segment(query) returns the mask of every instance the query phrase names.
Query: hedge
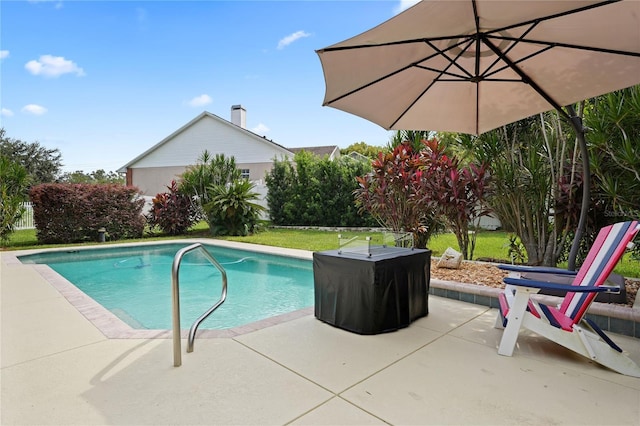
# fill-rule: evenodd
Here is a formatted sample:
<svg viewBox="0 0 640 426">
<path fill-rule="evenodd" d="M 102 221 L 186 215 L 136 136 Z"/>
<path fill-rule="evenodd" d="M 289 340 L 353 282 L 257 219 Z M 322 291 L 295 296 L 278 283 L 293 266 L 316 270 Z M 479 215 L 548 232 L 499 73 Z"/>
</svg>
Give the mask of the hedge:
<svg viewBox="0 0 640 426">
<path fill-rule="evenodd" d="M 144 202 L 137 187 L 114 184 L 42 184 L 31 188 L 30 197 L 33 207 L 37 239 L 43 243 L 67 243 L 97 240 L 99 229 L 104 228 L 110 240 L 118 240 L 124 238 L 137 238 L 142 236 L 146 220 L 142 214 Z"/>
</svg>

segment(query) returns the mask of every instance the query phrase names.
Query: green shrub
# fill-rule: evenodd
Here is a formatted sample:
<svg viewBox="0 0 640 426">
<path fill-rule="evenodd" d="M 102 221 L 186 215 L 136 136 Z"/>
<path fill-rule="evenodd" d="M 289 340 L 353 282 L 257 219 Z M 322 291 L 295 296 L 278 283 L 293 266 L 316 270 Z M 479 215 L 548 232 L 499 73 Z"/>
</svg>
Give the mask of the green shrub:
<svg viewBox="0 0 640 426">
<path fill-rule="evenodd" d="M 258 198 L 259 194 L 253 191 L 255 185 L 247 180 L 242 179 L 232 182 L 227 185 L 212 185 L 209 189 L 210 202 L 204 205 L 204 208 L 212 235 L 221 235 L 244 236 L 253 233 L 256 229 L 260 213 L 265 209 L 255 202 Z"/>
<path fill-rule="evenodd" d="M 294 156 L 295 167 L 289 160 L 274 160 L 274 165 L 271 171 L 265 178 L 268 189 L 267 200 L 271 222 L 275 225 L 330 226 L 375 226 L 375 222 L 369 214 L 361 215 L 355 204 L 353 192 L 358 186 L 356 178 L 370 170 L 370 164 L 356 161 L 348 157 L 330 160 L 326 157 L 320 158 L 311 153 L 301 151 Z"/>
<path fill-rule="evenodd" d="M 0 242 L 7 243 L 9 236 L 14 230 L 15 225 L 21 217 L 24 211 L 23 202 L 27 201 L 26 191 L 29 181 L 27 171 L 23 166 L 16 162 L 11 161 L 8 157 L 0 154 Z"/>
<path fill-rule="evenodd" d="M 145 224 L 145 219 L 141 212 L 145 201 L 140 197 L 138 188 L 112 184 L 42 184 L 32 188 L 30 192 L 38 238 L 41 243 L 65 243 L 97 240 L 98 230 L 104 227 L 111 240 L 118 240 L 124 238 L 137 238 L 142 236 Z"/>
</svg>

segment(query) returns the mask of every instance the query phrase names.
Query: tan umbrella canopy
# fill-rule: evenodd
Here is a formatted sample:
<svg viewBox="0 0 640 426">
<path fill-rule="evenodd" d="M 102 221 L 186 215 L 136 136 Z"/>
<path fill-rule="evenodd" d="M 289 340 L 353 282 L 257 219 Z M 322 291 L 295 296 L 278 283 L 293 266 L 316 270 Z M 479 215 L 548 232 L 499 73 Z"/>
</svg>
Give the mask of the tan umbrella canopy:
<svg viewBox="0 0 640 426">
<path fill-rule="evenodd" d="M 570 106 L 565 110 L 563 106 L 640 83 L 640 0 L 579 1 L 513 0 L 424 0 L 378 26 L 352 38 L 317 51 L 324 71 L 326 90 L 323 104 L 360 116 L 387 129 L 432 130 L 479 134 L 553 108 L 571 120 L 580 139 L 583 158 L 588 158 L 582 125 Z M 585 190 L 580 222 L 570 257 L 570 266 L 574 263 L 588 208 L 589 197 L 588 162 L 585 162 Z"/>
<path fill-rule="evenodd" d="M 429 1 L 425 0 L 371 30 L 318 51 L 326 82 L 326 92 L 323 104 L 357 115 L 389 129 L 432 130 L 479 134 L 535 114 L 640 83 L 640 1 L 561 1 L 517 0 L 503 1 L 487 0 Z"/>
</svg>

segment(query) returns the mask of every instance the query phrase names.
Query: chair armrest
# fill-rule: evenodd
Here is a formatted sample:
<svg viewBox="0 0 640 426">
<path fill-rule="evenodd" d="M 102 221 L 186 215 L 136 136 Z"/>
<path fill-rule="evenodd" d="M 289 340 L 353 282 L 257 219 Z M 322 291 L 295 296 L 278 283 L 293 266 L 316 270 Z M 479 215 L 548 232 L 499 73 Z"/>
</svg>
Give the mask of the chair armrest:
<svg viewBox="0 0 640 426">
<path fill-rule="evenodd" d="M 555 290 L 565 292 L 583 293 L 587 292 L 592 293 L 598 293 L 600 292 L 605 293 L 620 294 L 620 287 L 608 286 L 578 286 L 567 284 L 561 284 L 524 279 L 510 278 L 508 277 L 503 279 L 506 284 L 518 286 L 537 288 L 542 289 Z"/>
<path fill-rule="evenodd" d="M 536 267 L 532 266 L 516 265 L 501 264 L 497 267 L 503 270 L 510 271 L 528 273 L 545 273 L 563 275 L 573 276 L 577 275 L 577 271 L 572 271 L 560 268 L 546 267 Z"/>
</svg>

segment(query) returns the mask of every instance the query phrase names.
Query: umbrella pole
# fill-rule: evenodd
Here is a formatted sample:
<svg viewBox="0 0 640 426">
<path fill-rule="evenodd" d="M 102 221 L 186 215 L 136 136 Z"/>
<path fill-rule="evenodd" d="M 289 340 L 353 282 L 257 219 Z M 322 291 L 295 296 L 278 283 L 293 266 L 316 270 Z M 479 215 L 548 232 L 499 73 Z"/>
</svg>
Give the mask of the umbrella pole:
<svg viewBox="0 0 640 426">
<path fill-rule="evenodd" d="M 579 145 L 583 164 L 583 194 L 578 225 L 576 231 L 568 259 L 568 269 L 574 271 L 576 268 L 576 259 L 582 237 L 586 227 L 586 221 L 590 203 L 590 188 L 591 184 L 589 155 L 585 137 L 585 130 L 583 126 L 581 117 L 578 117 L 572 105 L 566 107 L 569 114 L 570 120 L 575 130 Z"/>
</svg>

